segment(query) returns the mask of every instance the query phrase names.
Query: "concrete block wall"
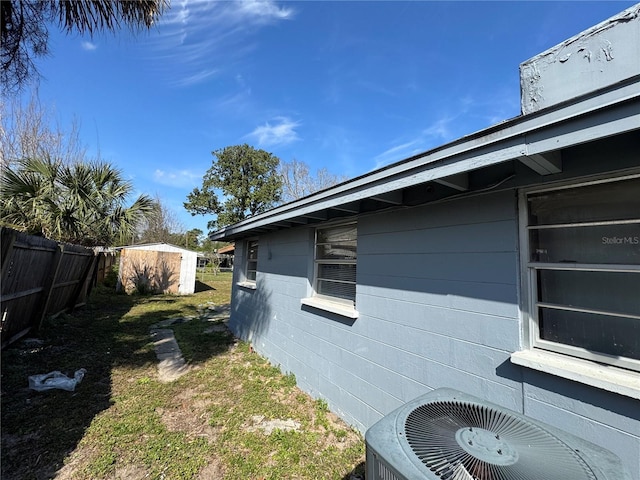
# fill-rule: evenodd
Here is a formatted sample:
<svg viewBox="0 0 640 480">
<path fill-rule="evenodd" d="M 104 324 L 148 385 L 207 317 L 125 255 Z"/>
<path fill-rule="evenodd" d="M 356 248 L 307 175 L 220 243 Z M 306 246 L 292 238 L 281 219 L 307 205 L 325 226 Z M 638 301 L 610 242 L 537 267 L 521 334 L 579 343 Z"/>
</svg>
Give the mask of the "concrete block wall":
<svg viewBox="0 0 640 480">
<path fill-rule="evenodd" d="M 485 399 L 559 427 L 616 452 L 637 480 L 640 469 L 640 402 L 513 365 L 509 355 L 521 348 L 521 316 L 519 306 L 519 277 L 517 201 L 515 191 L 507 191 L 358 218 L 357 308 L 360 318 L 352 320 L 301 305 L 300 300 L 310 295 L 313 272 L 313 229 L 308 227 L 291 228 L 260 237 L 256 290 L 234 285 L 231 329 L 284 371 L 295 373 L 299 387 L 316 397 L 325 399 L 333 411 L 362 432 L 387 413 L 424 392 L 441 387 L 451 387 Z M 242 264 L 243 244 L 236 242 L 236 276 Z"/>
</svg>

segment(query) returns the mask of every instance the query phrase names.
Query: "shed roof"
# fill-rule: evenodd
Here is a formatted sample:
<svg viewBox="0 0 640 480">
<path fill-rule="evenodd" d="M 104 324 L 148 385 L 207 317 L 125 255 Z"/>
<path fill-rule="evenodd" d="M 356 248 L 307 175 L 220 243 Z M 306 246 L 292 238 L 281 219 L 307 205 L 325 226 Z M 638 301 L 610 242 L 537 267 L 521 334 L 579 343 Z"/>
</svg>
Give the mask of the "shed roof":
<svg viewBox="0 0 640 480">
<path fill-rule="evenodd" d="M 163 242 L 151 242 L 153 243 L 137 244 L 124 246 L 116 247 L 116 250 L 129 249 L 145 249 L 150 250 L 150 247 L 158 247 L 158 249 L 165 247 L 170 247 L 171 249 L 184 251 L 185 252 L 198 253 L 193 250 L 187 249 L 186 248 L 167 243 Z"/>
<path fill-rule="evenodd" d="M 219 254 L 230 254 L 234 253 L 235 249 L 235 244 L 231 244 L 226 246 L 225 246 L 218 249 L 217 252 Z"/>
</svg>

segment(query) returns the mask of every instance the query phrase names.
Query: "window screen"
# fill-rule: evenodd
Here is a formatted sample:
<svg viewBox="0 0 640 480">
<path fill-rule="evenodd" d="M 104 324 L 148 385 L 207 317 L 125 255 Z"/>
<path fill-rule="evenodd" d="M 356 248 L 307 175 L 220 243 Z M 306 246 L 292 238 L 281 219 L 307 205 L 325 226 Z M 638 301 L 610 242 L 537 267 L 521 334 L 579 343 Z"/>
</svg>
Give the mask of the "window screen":
<svg viewBox="0 0 640 480">
<path fill-rule="evenodd" d="M 257 266 L 258 256 L 258 240 L 251 240 L 247 242 L 247 253 L 246 276 L 246 280 L 254 282 L 256 281 Z"/>
</svg>

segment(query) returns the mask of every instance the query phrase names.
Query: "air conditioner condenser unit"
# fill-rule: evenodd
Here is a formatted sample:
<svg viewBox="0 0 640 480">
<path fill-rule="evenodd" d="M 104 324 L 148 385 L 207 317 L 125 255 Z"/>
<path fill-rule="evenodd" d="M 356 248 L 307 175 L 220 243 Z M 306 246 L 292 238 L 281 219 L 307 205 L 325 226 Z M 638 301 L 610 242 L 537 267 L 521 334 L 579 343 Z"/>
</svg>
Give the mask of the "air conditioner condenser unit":
<svg viewBox="0 0 640 480">
<path fill-rule="evenodd" d="M 442 388 L 423 395 L 395 410 L 368 429 L 365 436 L 366 448 L 366 480 L 627 480 L 632 480 L 618 457 L 611 452 L 568 433 L 505 408 L 455 390 Z"/>
</svg>

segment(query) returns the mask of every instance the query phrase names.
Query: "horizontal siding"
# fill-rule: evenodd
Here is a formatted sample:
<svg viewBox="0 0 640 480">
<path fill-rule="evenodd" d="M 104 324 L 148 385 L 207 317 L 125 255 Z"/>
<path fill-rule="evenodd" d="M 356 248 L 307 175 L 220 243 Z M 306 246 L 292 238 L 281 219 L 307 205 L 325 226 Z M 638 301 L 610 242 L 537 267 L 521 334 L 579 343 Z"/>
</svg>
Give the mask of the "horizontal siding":
<svg viewBox="0 0 640 480">
<path fill-rule="evenodd" d="M 307 278 L 307 265 L 310 252 L 309 245 L 309 231 L 306 227 L 305 228 L 291 229 L 285 232 L 279 232 L 259 239 L 258 268 L 261 273 L 272 274 L 280 274 L 288 276 Z"/>
<path fill-rule="evenodd" d="M 518 348 L 519 336 L 516 280 L 517 270 L 515 207 L 512 193 L 488 196 L 482 208 L 477 201 L 465 201 L 463 216 L 451 215 L 452 203 L 362 219 L 358 223 L 358 266 L 357 307 L 361 317 L 352 324 L 337 322 L 319 312 L 301 308 L 300 299 L 308 295 L 311 279 L 312 234 L 308 228 L 296 228 L 261 237 L 259 243 L 257 290 L 236 289 L 234 304 L 239 304 L 231 324 L 274 363 L 295 374 L 300 382 L 362 424 L 364 412 L 379 417 L 421 393 L 440 386 L 456 387 L 516 407 L 522 404 L 517 380 L 496 375 L 512 351 Z M 325 393 L 328 384 L 358 399 L 359 411 L 351 411 Z"/>
<path fill-rule="evenodd" d="M 478 314 L 482 314 L 513 319 L 520 313 L 517 304 L 517 290 L 515 285 L 508 285 L 454 281 L 399 279 L 398 283 L 406 287 L 397 290 L 389 286 L 373 286 L 377 284 L 390 284 L 395 280 L 385 275 L 376 275 L 375 277 L 363 276 L 358 278 L 366 284 L 357 285 L 357 308 L 360 313 L 373 316 L 380 315 L 384 312 L 383 318 L 391 316 L 401 308 L 406 315 L 406 321 L 422 317 L 428 320 L 439 309 L 443 309 Z"/>
<path fill-rule="evenodd" d="M 402 252 L 397 254 L 371 255 L 361 251 L 358 244 L 358 280 L 366 284 L 367 276 L 374 275 L 383 271 L 389 280 L 386 285 L 393 285 L 395 277 L 401 278 L 405 280 L 418 279 L 425 279 L 451 281 L 465 281 L 480 284 L 514 284 L 514 279 L 517 275 L 517 257 L 515 252 L 474 252 L 406 254 Z"/>
<path fill-rule="evenodd" d="M 302 306 L 300 300 L 310 294 L 313 268 L 313 228 L 297 227 L 259 237 L 258 271 L 255 291 L 234 285 L 231 326 L 235 333 L 252 342 L 255 349 L 286 372 L 295 374 L 299 387 L 316 397 L 325 399 L 333 411 L 362 432 L 393 409 L 434 388 L 451 387 L 556 425 L 606 447 L 607 442 L 622 442 L 618 453 L 628 465 L 637 465 L 639 420 L 626 403 L 615 413 L 605 411 L 615 395 L 600 392 L 600 408 L 586 401 L 579 405 L 562 379 L 551 385 L 535 384 L 530 373 L 510 363 L 510 353 L 520 349 L 521 325 L 518 294 L 518 225 L 514 192 L 501 192 L 473 198 L 361 217 L 358 222 L 358 253 L 356 307 L 360 316 L 354 321 L 339 320 L 337 316 Z M 238 241 L 236 267 L 242 265 L 242 245 Z"/>
<path fill-rule="evenodd" d="M 450 201 L 421 207 L 398 210 L 384 216 L 384 220 L 379 222 L 377 217 L 371 222 L 367 221 L 365 230 L 361 229 L 363 222 L 359 222 L 358 235 L 381 235 L 400 232 L 409 232 L 413 230 L 436 229 L 457 226 L 477 225 L 481 226 L 503 221 L 511 222 L 516 215 L 515 192 L 508 191 L 495 194 L 490 194 L 469 199 L 462 199 L 454 202 Z M 516 234 L 512 231 L 511 236 Z"/>
<path fill-rule="evenodd" d="M 612 394 L 586 385 L 564 381 L 553 376 L 534 371 L 527 371 L 524 380 L 524 414 L 547 423 L 614 452 L 628 468 L 635 480 L 640 473 L 640 401 L 627 397 Z"/>
<path fill-rule="evenodd" d="M 408 255 L 429 253 L 430 254 L 493 252 L 515 252 L 517 239 L 513 226 L 513 219 L 506 220 L 440 227 L 431 226 L 420 229 L 414 228 L 401 231 L 380 232 L 376 233 L 365 232 L 358 235 L 358 254 L 382 255 L 387 254 L 397 255 L 401 254 Z M 384 243 L 376 241 L 382 234 L 385 239 Z M 370 236 L 375 240 L 368 242 Z"/>
</svg>

